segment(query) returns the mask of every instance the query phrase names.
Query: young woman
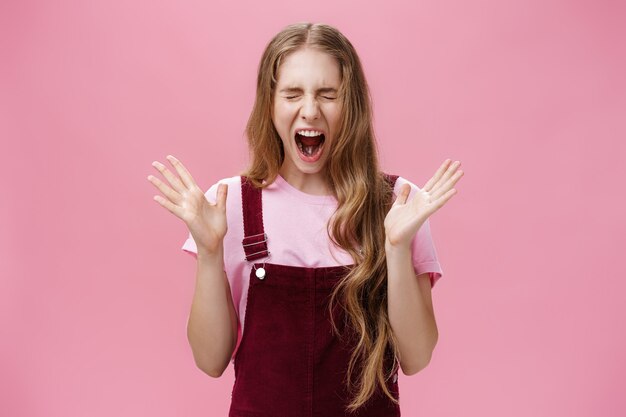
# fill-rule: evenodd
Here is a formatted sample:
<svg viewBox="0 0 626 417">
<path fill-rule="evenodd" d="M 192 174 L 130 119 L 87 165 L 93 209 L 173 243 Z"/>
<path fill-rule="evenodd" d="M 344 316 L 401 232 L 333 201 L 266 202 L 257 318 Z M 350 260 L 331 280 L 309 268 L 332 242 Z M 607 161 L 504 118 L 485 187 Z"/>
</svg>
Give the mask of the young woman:
<svg viewBox="0 0 626 417">
<path fill-rule="evenodd" d="M 221 180 L 204 193 L 180 160 L 167 156 L 178 176 L 158 162 L 152 163 L 170 184 L 149 175 L 148 179 L 165 195 L 153 197 L 159 204 L 185 222 L 190 233 L 182 248 L 197 257 L 196 286 L 188 324 L 188 337 L 197 366 L 211 376 L 219 377 L 232 359 L 236 373 L 229 416 L 345 416 L 399 416 L 398 366 L 409 376 L 428 365 L 438 337 L 430 290 L 442 275 L 427 219 L 457 192 L 453 187 L 463 174 L 459 162 L 445 161 L 421 189 L 403 178 L 380 172 L 373 129 L 369 92 L 360 61 L 351 43 L 335 28 L 321 24 L 295 24 L 278 33 L 267 46 L 259 65 L 256 98 L 246 130 L 252 161 L 244 174 Z"/>
</svg>

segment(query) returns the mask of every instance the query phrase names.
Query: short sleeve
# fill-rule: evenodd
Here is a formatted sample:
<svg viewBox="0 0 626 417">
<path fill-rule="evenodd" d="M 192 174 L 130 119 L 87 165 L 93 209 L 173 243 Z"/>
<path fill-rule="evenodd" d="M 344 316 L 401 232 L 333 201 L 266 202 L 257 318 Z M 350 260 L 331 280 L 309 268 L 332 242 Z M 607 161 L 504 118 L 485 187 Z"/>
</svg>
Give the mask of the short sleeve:
<svg viewBox="0 0 626 417">
<path fill-rule="evenodd" d="M 195 258 L 197 258 L 197 246 L 195 241 L 190 233 L 188 231 L 188 236 L 181 249 L 191 255 Z M 205 197 L 210 203 L 215 204 L 216 200 L 217 189 L 219 184 L 220 183 L 216 183 L 209 188 L 205 193 Z"/>
<path fill-rule="evenodd" d="M 411 244 L 413 266 L 417 276 L 425 273 L 429 273 L 432 288 L 435 284 L 443 275 L 443 271 L 439 261 L 435 244 L 431 231 L 430 219 L 427 219 L 417 232 Z M 394 188 L 396 195 L 403 184 L 408 183 L 411 187 L 411 192 L 409 196 L 409 202 L 413 197 L 415 191 L 420 189 L 416 185 L 401 177 L 399 177 Z"/>
<path fill-rule="evenodd" d="M 417 276 L 426 273 L 430 273 L 431 289 L 435 284 L 443 275 L 443 271 L 438 258 L 435 245 L 431 234 L 430 221 L 427 219 L 425 223 L 420 227 L 412 243 L 412 253 L 413 265 Z"/>
</svg>

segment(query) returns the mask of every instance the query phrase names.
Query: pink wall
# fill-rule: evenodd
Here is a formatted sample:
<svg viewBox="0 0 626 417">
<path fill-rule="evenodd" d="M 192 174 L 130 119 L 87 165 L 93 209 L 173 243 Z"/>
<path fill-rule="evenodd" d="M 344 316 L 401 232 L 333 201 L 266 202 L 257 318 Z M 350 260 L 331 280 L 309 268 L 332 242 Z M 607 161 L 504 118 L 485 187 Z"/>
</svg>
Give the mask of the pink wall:
<svg viewBox="0 0 626 417">
<path fill-rule="evenodd" d="M 185 329 L 194 284 L 195 262 L 179 249 L 187 234 L 184 224 L 151 200 L 156 190 L 145 178 L 156 172 L 149 164 L 171 152 L 187 165 L 203 188 L 244 168 L 247 154 L 242 132 L 253 100 L 256 65 L 267 40 L 288 23 L 306 20 L 335 24 L 352 40 L 362 57 L 375 101 L 376 126 L 385 169 L 422 185 L 446 157 L 462 160 L 464 173 L 457 196 L 430 220 L 445 275 L 433 292 L 440 337 L 431 365 L 413 377 L 399 375 L 402 410 L 405 416 L 617 416 L 626 414 L 625 314 L 626 284 L 623 180 L 626 176 L 626 92 L 625 7 L 618 1 L 435 1 L 388 3 L 385 9 L 358 1 L 264 2 L 260 11 L 256 2 L 90 1 L 67 0 L 58 2 L 8 0 L 0 4 L 0 139 L 2 145 L 0 227 L 0 414 L 4 416 L 226 416 L 234 377 L 232 365 L 219 380 L 210 378 L 195 368 Z"/>
</svg>

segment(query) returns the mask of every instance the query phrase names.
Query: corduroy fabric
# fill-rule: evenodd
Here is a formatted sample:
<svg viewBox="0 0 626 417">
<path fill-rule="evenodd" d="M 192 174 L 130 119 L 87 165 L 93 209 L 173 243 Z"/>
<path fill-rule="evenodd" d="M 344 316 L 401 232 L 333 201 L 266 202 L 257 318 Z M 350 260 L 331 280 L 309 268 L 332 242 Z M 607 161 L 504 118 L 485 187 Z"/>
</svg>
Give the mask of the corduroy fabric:
<svg viewBox="0 0 626 417">
<path fill-rule="evenodd" d="M 394 404 L 379 389 L 362 408 L 353 413 L 348 413 L 345 408 L 350 401 L 345 382 L 348 363 L 356 341 L 355 332 L 347 331 L 345 325 L 345 312 L 337 302 L 333 311 L 334 321 L 342 337 L 338 337 L 333 331 L 330 321 L 328 307 L 329 297 L 336 284 L 346 275 L 351 266 L 341 266 L 310 268 L 256 262 L 255 268 L 265 267 L 266 274 L 262 279 L 256 276 L 255 269 L 251 268 L 243 337 L 234 360 L 235 378 L 229 417 L 333 417 L 337 416 L 376 417 L 400 417 L 399 405 Z M 244 230 L 263 234 L 261 190 L 254 187 L 242 177 L 242 200 L 245 222 L 255 222 L 244 226 Z M 388 388 L 395 398 L 399 398 L 396 363 L 389 348 L 385 357 L 385 370 L 387 374 L 395 367 L 394 377 L 387 380 Z M 393 187 L 394 176 L 387 176 Z M 354 375 L 358 375 L 358 367 Z"/>
</svg>

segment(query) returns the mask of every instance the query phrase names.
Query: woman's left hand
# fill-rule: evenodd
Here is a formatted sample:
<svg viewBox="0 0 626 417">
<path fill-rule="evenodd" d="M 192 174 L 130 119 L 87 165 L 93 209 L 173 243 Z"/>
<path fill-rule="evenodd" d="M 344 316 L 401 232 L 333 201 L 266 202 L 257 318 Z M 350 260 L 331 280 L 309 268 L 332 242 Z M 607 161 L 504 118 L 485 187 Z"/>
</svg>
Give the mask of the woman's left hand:
<svg viewBox="0 0 626 417">
<path fill-rule="evenodd" d="M 431 215 L 445 204 L 451 197 L 457 193 L 456 189 L 452 188 L 464 174 L 461 170 L 456 171 L 461 165 L 458 160 L 451 164 L 451 159 L 446 159 L 432 178 L 419 190 L 415 194 L 411 200 L 407 202 L 411 189 L 409 184 L 403 185 L 396 200 L 387 215 L 384 222 L 386 237 L 386 245 L 409 248 L 412 240 L 421 226 Z"/>
</svg>

